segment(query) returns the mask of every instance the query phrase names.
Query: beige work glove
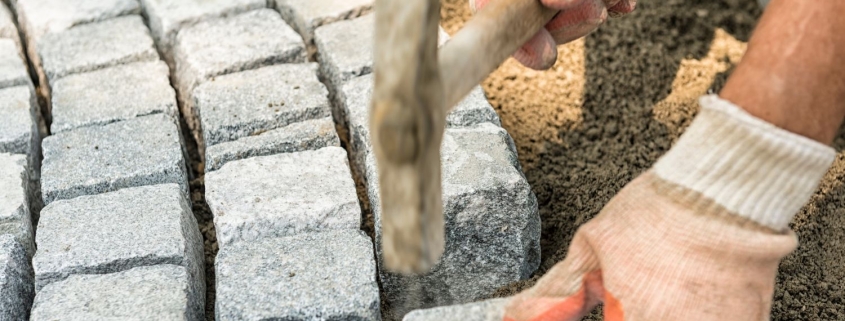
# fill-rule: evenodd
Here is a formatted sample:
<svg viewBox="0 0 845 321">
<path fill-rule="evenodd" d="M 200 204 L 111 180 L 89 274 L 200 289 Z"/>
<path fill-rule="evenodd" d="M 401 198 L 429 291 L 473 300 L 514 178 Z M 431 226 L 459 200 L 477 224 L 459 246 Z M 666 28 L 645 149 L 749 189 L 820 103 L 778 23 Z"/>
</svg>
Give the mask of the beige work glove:
<svg viewBox="0 0 845 321">
<path fill-rule="evenodd" d="M 748 320 L 768 320 L 772 301 L 775 278 L 779 261 L 797 247 L 796 235 L 787 227 L 790 220 L 809 199 L 836 155 L 833 148 L 773 126 L 748 114 L 736 106 L 713 95 L 702 97 L 700 113 L 672 149 L 657 162 L 653 168 L 629 184 L 609 202 L 599 215 L 579 228 L 570 246 L 567 257 L 541 278 L 535 286 L 515 296 L 507 306 L 505 320 L 559 321 L 578 320 L 600 302 L 604 302 L 604 321 L 711 320 L 715 321 Z"/>
<path fill-rule="evenodd" d="M 529 68 L 541 70 L 547 69 L 554 65 L 557 55 L 556 45 L 564 44 L 585 36 L 594 31 L 607 20 L 608 16 L 617 17 L 632 12 L 636 5 L 637 0 L 540 0 L 543 5 L 552 9 L 559 10 L 558 14 L 512 56 L 522 64 Z M 479 10 L 492 0 L 470 0 L 470 8 L 474 13 Z"/>
</svg>

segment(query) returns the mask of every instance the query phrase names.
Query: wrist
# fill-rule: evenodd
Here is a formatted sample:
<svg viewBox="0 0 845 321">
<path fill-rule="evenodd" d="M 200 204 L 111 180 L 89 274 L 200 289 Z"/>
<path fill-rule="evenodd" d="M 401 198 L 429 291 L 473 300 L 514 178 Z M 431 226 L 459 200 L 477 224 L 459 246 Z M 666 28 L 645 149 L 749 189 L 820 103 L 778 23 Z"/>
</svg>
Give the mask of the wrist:
<svg viewBox="0 0 845 321">
<path fill-rule="evenodd" d="M 746 112 L 730 102 L 713 95 L 700 98 L 701 111 L 675 145 L 655 164 L 653 171 L 659 178 L 690 191 L 722 207 L 731 213 L 777 231 L 785 230 L 792 218 L 809 199 L 837 154 L 832 148 L 813 140 L 777 127 Z"/>
</svg>

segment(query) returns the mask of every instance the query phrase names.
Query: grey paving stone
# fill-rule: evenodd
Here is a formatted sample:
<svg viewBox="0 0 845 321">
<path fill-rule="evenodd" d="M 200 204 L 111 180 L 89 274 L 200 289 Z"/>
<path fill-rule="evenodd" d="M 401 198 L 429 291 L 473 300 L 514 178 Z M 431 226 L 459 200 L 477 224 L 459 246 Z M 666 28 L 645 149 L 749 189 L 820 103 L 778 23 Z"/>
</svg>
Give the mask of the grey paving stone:
<svg viewBox="0 0 845 321">
<path fill-rule="evenodd" d="M 288 125 L 280 128 L 267 131 L 254 136 L 245 137 L 234 141 L 223 143 L 208 147 L 206 151 L 205 166 L 207 172 L 219 169 L 225 164 L 232 161 L 253 157 L 320 149 L 326 147 L 333 146 L 340 147 L 340 141 L 335 130 L 335 125 L 330 116 L 321 119 L 309 120 Z"/>
<path fill-rule="evenodd" d="M 29 256 L 34 254 L 33 232 L 30 202 L 32 198 L 32 191 L 29 182 L 29 176 L 27 168 L 27 159 L 26 155 L 0 153 L 0 235 L 12 235 L 16 241 L 22 245 Z"/>
<path fill-rule="evenodd" d="M 318 59 L 321 65 L 321 74 L 336 88 L 349 79 L 371 73 L 373 62 L 374 15 L 365 15 L 365 16 L 350 20 L 338 22 L 317 28 L 315 34 L 314 41 L 318 51 Z"/>
<path fill-rule="evenodd" d="M 0 89 L 0 132 L 0 153 L 10 153 L 31 155 L 35 155 L 39 149 L 40 136 L 35 123 L 38 111 L 38 107 L 33 89 L 28 85 Z"/>
<path fill-rule="evenodd" d="M 19 50 L 15 43 L 12 39 L 0 38 L 0 88 L 4 88 L 31 84 L 29 74 L 25 63 L 19 54 Z"/>
<path fill-rule="evenodd" d="M 52 121 L 51 132 L 55 134 L 76 128 L 94 125 L 102 125 L 146 115 L 161 113 L 172 116 L 175 120 L 178 115 L 175 93 L 169 82 L 169 70 L 166 64 L 160 61 L 148 61 L 127 64 L 69 76 L 55 81 L 53 85 L 52 100 Z"/>
<path fill-rule="evenodd" d="M 456 321 L 501 321 L 504 317 L 504 308 L 508 301 L 506 297 L 461 305 L 440 307 L 422 310 L 415 310 L 405 316 L 402 321 L 447 321 L 451 320 Z"/>
<path fill-rule="evenodd" d="M 206 200 L 213 214 L 219 248 L 223 249 L 235 243 L 321 230 L 340 229 L 360 229 L 361 213 L 353 180 L 349 169 L 345 150 L 339 147 L 327 147 L 319 150 L 289 153 L 257 157 L 231 162 L 205 176 Z"/>
<path fill-rule="evenodd" d="M 33 287 L 33 274 L 32 269 L 29 264 L 29 259 L 23 246 L 18 243 L 12 235 L 0 235 L 0 320 L 27 320 L 29 317 L 29 311 L 32 304 L 34 292 Z"/>
<path fill-rule="evenodd" d="M 370 239 L 359 230 L 345 230 L 303 234 L 287 237 L 265 239 L 255 242 L 244 242 L 219 252 L 215 267 L 217 281 L 216 320 L 379 320 L 379 294 L 375 276 L 376 270 Z"/>
<path fill-rule="evenodd" d="M 380 276 L 385 297 L 392 307 L 422 308 L 470 302 L 488 297 L 498 288 L 515 281 L 529 277 L 539 265 L 540 253 L 540 221 L 536 199 L 521 171 L 511 137 L 502 128 L 489 123 L 483 123 L 473 127 L 451 128 L 446 131 L 441 149 L 443 195 L 446 236 L 445 251 L 439 263 L 427 274 L 417 277 L 408 277 L 381 270 Z M 375 220 L 377 257 L 381 258 L 381 217 L 377 173 L 372 152 L 365 155 L 365 174 L 369 197 Z M 421 294 L 412 295 L 413 289 L 420 289 Z M 400 315 L 407 311 L 393 310 Z"/>
<path fill-rule="evenodd" d="M 19 34 L 16 26 L 14 17 L 12 13 L 4 2 L 0 2 L 0 38 L 4 38 L 12 40 L 14 42 L 20 56 L 22 58 L 24 57 L 22 44 L 21 43 Z"/>
<path fill-rule="evenodd" d="M 166 57 L 170 55 L 173 43 L 179 30 L 203 21 L 229 16 L 257 9 L 267 7 L 267 0 L 140 0 L 146 17 L 148 17 L 149 24 L 152 35 L 161 50 Z"/>
<path fill-rule="evenodd" d="M 36 296 L 32 312 L 32 321 L 43 320 L 203 320 L 202 315 L 195 314 L 205 304 L 190 292 L 189 276 L 184 267 L 173 265 L 159 265 L 139 267 L 116 273 L 100 275 L 73 275 L 62 281 L 53 283 L 41 289 Z"/>
<path fill-rule="evenodd" d="M 140 6 L 136 0 L 76 0 L 72 1 L 62 0 L 13 0 L 21 27 L 26 35 L 29 44 L 33 44 L 37 39 L 46 34 L 64 31 L 78 25 L 106 20 L 116 17 L 140 13 Z"/>
<path fill-rule="evenodd" d="M 221 75 L 282 63 L 298 63 L 305 62 L 306 52 L 301 38 L 281 18 L 277 12 L 269 9 L 260 9 L 226 18 L 206 21 L 183 29 L 178 33 L 173 51 L 176 69 L 175 74 L 175 84 L 183 113 L 190 128 L 196 132 L 200 128 L 193 110 L 192 92 L 195 87 L 205 81 Z"/>
<path fill-rule="evenodd" d="M 365 156 L 371 145 L 369 134 L 369 115 L 370 101 L 373 90 L 373 75 L 365 75 L 351 80 L 342 86 L 337 96 L 340 101 L 338 114 L 343 116 L 342 122 L 347 124 L 350 132 L 350 142 L 353 146 L 353 156 L 356 160 L 354 164 L 362 174 Z M 464 100 L 457 105 L 447 117 L 447 127 L 455 127 L 470 126 L 487 122 L 500 126 L 500 119 L 489 103 L 480 87 L 476 87 Z"/>
<path fill-rule="evenodd" d="M 132 62 L 158 60 L 159 56 L 155 49 L 153 41 L 140 16 L 132 15 L 94 23 L 77 26 L 61 32 L 47 34 L 38 39 L 38 54 L 44 74 L 49 82 L 71 74 L 92 71 L 99 69 Z"/>
<path fill-rule="evenodd" d="M 306 43 L 310 43 L 313 41 L 314 31 L 317 27 L 339 21 L 355 18 L 368 13 L 372 10 L 374 0 L 275 0 L 275 6 L 285 20 L 302 36 Z"/>
<path fill-rule="evenodd" d="M 251 136 L 301 121 L 329 117 L 331 113 L 327 90 L 317 77 L 317 66 L 314 62 L 307 64 L 289 64 L 270 66 L 216 77 L 214 81 L 206 82 L 195 89 L 192 100 L 195 105 L 195 114 L 200 117 L 202 133 L 200 152 L 204 153 L 205 146 L 210 146 Z"/>
<path fill-rule="evenodd" d="M 163 114 L 157 114 L 97 127 L 87 127 L 50 136 L 42 142 L 44 156 L 42 176 L 42 192 L 45 205 L 59 199 L 68 199 L 84 195 L 98 194 L 123 188 L 166 183 L 176 183 L 187 194 L 186 170 L 182 151 L 180 134 L 173 119 Z"/>
<path fill-rule="evenodd" d="M 105 274 L 125 271 L 135 267 L 169 264 L 185 267 L 188 274 L 188 296 L 204 303 L 205 283 L 203 265 L 203 244 L 197 224 L 185 195 L 179 186 L 174 184 L 164 184 L 123 189 L 119 191 L 59 201 L 49 204 L 42 210 L 36 237 L 38 249 L 33 259 L 36 291 L 41 292 L 47 285 L 67 279 L 70 275 L 87 274 Z M 194 315 L 202 315 L 202 306 L 195 306 Z"/>
</svg>

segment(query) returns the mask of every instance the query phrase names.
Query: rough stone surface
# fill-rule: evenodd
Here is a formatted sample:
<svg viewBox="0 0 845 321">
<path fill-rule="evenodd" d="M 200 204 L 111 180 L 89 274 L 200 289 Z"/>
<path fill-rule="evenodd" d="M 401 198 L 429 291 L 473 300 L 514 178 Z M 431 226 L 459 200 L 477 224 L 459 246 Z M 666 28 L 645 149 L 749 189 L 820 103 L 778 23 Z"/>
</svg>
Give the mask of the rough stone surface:
<svg viewBox="0 0 845 321">
<path fill-rule="evenodd" d="M 371 11 L 373 6 L 373 0 L 275 0 L 275 6 L 285 20 L 302 36 L 306 43 L 311 43 L 313 40 L 315 28 L 338 21 L 355 18 Z"/>
<path fill-rule="evenodd" d="M 345 150 L 339 147 L 327 147 L 319 150 L 263 156 L 231 162 L 216 171 L 205 174 L 206 200 L 214 216 L 218 245 L 222 249 L 234 243 L 329 229 L 360 229 L 361 213 L 353 180 L 349 169 Z"/>
<path fill-rule="evenodd" d="M 301 121 L 322 118 L 331 116 L 331 108 L 327 97 L 329 92 L 317 78 L 317 65 L 313 63 L 307 64 L 290 64 L 270 66 L 221 76 L 196 88 L 193 97 L 196 113 L 200 117 L 204 146 L 212 146 L 217 144 L 255 135 Z"/>
<path fill-rule="evenodd" d="M 39 146 L 40 138 L 35 122 L 38 105 L 33 90 L 29 85 L 0 89 L 0 132 L 0 153 L 10 153 L 32 155 L 36 154 Z"/>
<path fill-rule="evenodd" d="M 0 88 L 4 88 L 16 86 L 27 85 L 31 83 L 30 78 L 25 63 L 19 53 L 18 48 L 13 40 L 4 38 L 0 38 Z"/>
<path fill-rule="evenodd" d="M 370 102 L 373 90 L 373 75 L 367 75 L 350 80 L 342 86 L 337 96 L 342 101 L 338 114 L 343 115 L 343 122 L 347 123 L 350 133 L 350 139 L 354 156 L 356 160 L 354 165 L 358 168 L 359 172 L 363 172 L 364 159 L 371 146 L 368 127 Z M 500 120 L 494 109 L 487 101 L 480 87 L 476 87 L 464 100 L 457 105 L 447 117 L 447 127 L 454 127 L 469 126 L 488 122 L 500 126 Z"/>
<path fill-rule="evenodd" d="M 38 54 L 44 74 L 49 82 L 71 74 L 80 73 L 132 62 L 158 60 L 158 56 L 152 39 L 140 16 L 134 15 L 89 24 L 81 25 L 62 32 L 46 34 L 38 40 Z"/>
<path fill-rule="evenodd" d="M 297 33 L 282 20 L 278 13 L 269 9 L 261 9 L 221 19 L 209 20 L 181 30 L 177 35 L 174 49 L 175 75 L 175 84 L 187 123 L 195 131 L 199 129 L 196 117 L 193 113 L 192 91 L 196 86 L 205 81 L 221 75 L 282 63 L 298 63 L 305 62 L 306 54 L 303 41 Z"/>
<path fill-rule="evenodd" d="M 540 260 L 540 223 L 537 201 L 521 171 L 511 138 L 502 128 L 488 123 L 484 123 L 473 127 L 453 128 L 446 130 L 441 149 L 446 246 L 440 261 L 429 273 L 418 277 L 407 277 L 379 270 L 385 297 L 399 316 L 404 308 L 422 308 L 470 302 L 487 297 L 497 289 L 512 282 L 529 277 L 538 267 Z M 374 215 L 378 258 L 381 258 L 381 215 L 378 194 L 378 180 L 373 153 L 368 152 L 365 163 L 369 198 Z M 418 294 L 412 295 L 413 289 L 420 289 Z"/>
<path fill-rule="evenodd" d="M 29 311 L 32 304 L 34 292 L 33 285 L 33 273 L 25 249 L 16 241 L 12 235 L 0 235 L 0 320 L 27 320 L 29 316 Z"/>
<path fill-rule="evenodd" d="M 497 321 L 501 321 L 504 317 L 504 308 L 508 301 L 507 299 L 501 298 L 461 305 L 440 307 L 422 310 L 415 310 L 405 316 L 402 321 Z"/>
<path fill-rule="evenodd" d="M 379 294 L 375 276 L 376 270 L 370 239 L 359 230 L 346 230 L 304 234 L 295 236 L 266 239 L 256 242 L 245 242 L 219 252 L 215 266 L 217 281 L 216 320 L 379 320 Z"/>
<path fill-rule="evenodd" d="M 267 0 L 140 0 L 145 14 L 148 18 L 150 29 L 154 39 L 161 49 L 165 56 L 169 56 L 172 45 L 179 30 L 203 21 L 229 16 L 252 10 L 263 8 L 267 7 Z"/>
<path fill-rule="evenodd" d="M 195 315 L 204 303 L 190 292 L 190 278 L 184 267 L 173 265 L 161 265 L 139 267 L 116 273 L 101 275 L 75 275 L 42 288 L 37 294 L 32 312 L 32 321 L 41 320 L 76 320 L 80 321 L 95 320 L 201 320 L 203 315 Z"/>
<path fill-rule="evenodd" d="M 321 66 L 321 73 L 333 86 L 338 87 L 347 80 L 359 76 L 371 73 L 373 62 L 374 15 L 366 15 L 355 19 L 330 24 L 316 29 L 314 41 L 318 51 L 318 56 Z"/>
<path fill-rule="evenodd" d="M 22 58 L 24 57 L 22 44 L 21 43 L 19 34 L 16 26 L 14 17 L 12 13 L 4 2 L 0 2 L 0 38 L 10 39 L 14 42 L 20 56 Z"/>
<path fill-rule="evenodd" d="M 54 202 L 42 210 L 36 237 L 38 249 L 33 260 L 37 291 L 41 291 L 45 286 L 78 274 L 104 274 L 125 271 L 135 267 L 168 264 L 178 265 L 187 269 L 190 296 L 204 300 L 205 288 L 203 262 L 203 245 L 197 224 L 185 195 L 177 184 L 164 184 L 123 189 L 119 191 Z M 196 306 L 196 314 L 201 315 L 201 306 Z"/>
<path fill-rule="evenodd" d="M 150 61 L 148 62 L 138 62 L 65 77 L 54 82 L 52 94 L 52 119 L 51 132 L 55 134 L 76 128 L 94 125 L 102 125 L 146 115 L 162 113 L 174 118 L 178 117 L 175 92 L 170 85 L 168 67 L 162 61 Z"/>
<path fill-rule="evenodd" d="M 31 211 L 29 203 L 32 197 L 28 182 L 27 159 L 25 155 L 0 153 L 0 235 L 13 235 L 15 240 L 23 246 L 30 257 L 34 252 L 33 233 Z"/>
<path fill-rule="evenodd" d="M 324 118 L 304 121 L 288 125 L 280 128 L 267 131 L 254 136 L 245 137 L 234 141 L 218 144 L 207 148 L 205 161 L 206 171 L 211 171 L 219 169 L 225 164 L 232 161 L 253 157 L 320 149 L 326 147 L 333 146 L 340 147 L 340 141 L 335 130 L 335 125 L 330 116 Z"/>
<path fill-rule="evenodd" d="M 162 114 L 141 117 L 98 127 L 87 127 L 54 135 L 47 138 L 43 141 L 44 156 L 42 176 L 42 191 L 45 205 L 57 199 L 68 199 L 83 195 L 99 194 L 123 188 L 166 183 L 177 183 L 187 195 L 186 170 L 182 151 L 180 134 L 173 119 Z"/>
<path fill-rule="evenodd" d="M 28 43 L 32 44 L 44 34 L 64 31 L 78 25 L 111 19 L 116 17 L 140 13 L 140 7 L 136 0 L 76 0 L 72 1 L 62 0 L 13 0 L 18 15 L 18 19 L 28 39 Z"/>
</svg>

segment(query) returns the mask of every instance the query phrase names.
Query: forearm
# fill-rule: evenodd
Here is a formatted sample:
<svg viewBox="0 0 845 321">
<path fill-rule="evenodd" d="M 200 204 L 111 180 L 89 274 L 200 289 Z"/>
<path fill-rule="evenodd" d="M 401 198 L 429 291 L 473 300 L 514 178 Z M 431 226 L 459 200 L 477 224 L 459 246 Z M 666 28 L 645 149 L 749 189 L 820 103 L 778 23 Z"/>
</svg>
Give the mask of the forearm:
<svg viewBox="0 0 845 321">
<path fill-rule="evenodd" d="M 845 117 L 845 64 L 841 60 L 845 53 L 845 0 L 772 0 L 750 40 L 747 52 L 721 92 L 721 97 L 745 109 L 748 113 L 784 129 L 813 139 L 826 144 L 831 143 Z"/>
</svg>

